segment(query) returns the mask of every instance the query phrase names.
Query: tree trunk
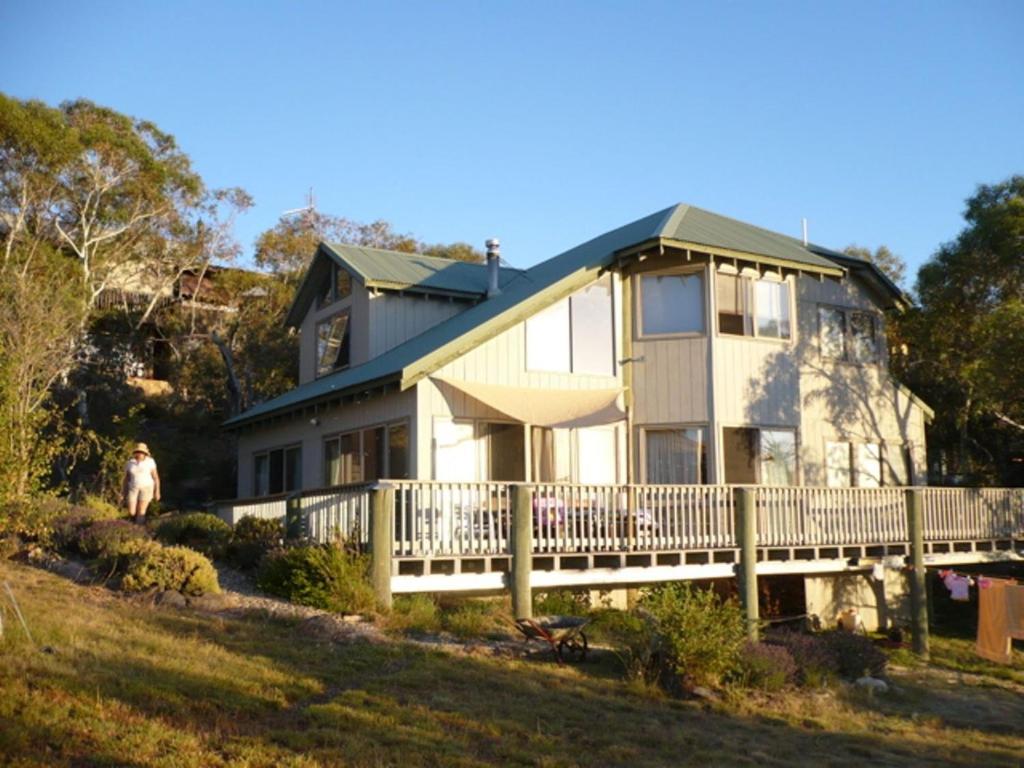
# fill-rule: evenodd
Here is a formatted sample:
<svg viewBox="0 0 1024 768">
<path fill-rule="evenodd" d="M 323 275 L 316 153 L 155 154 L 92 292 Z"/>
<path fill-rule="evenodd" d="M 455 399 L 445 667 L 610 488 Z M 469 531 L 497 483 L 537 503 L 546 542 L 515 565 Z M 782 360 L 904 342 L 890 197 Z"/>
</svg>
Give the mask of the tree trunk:
<svg viewBox="0 0 1024 768">
<path fill-rule="evenodd" d="M 242 393 L 235 367 L 232 352 L 226 341 L 218 333 L 213 332 L 210 338 L 217 347 L 225 364 L 226 374 L 226 384 L 228 392 L 229 412 L 229 418 L 239 414 L 241 409 L 241 399 Z"/>
</svg>

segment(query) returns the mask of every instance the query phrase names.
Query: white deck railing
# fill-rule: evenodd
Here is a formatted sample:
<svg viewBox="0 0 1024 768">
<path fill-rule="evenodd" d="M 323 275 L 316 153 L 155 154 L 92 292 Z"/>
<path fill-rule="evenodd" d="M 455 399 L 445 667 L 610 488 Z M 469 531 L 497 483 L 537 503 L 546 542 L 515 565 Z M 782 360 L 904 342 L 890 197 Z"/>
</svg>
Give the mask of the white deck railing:
<svg viewBox="0 0 1024 768">
<path fill-rule="evenodd" d="M 1024 534 L 1024 489 L 988 488 L 922 488 L 926 540 L 1004 539 Z"/>
<path fill-rule="evenodd" d="M 460 483 L 425 481 L 385 481 L 395 492 L 394 554 L 398 556 L 428 557 L 437 556 L 510 554 L 511 484 L 490 482 Z"/>
<path fill-rule="evenodd" d="M 736 486 L 714 486 L 533 484 L 530 499 L 534 554 L 551 554 L 682 551 L 736 548 L 734 509 Z M 419 558 L 511 555 L 513 483 L 493 482 L 454 483 L 431 481 L 385 480 L 381 484 L 394 490 L 393 549 L 395 557 Z M 769 487 L 750 487 L 755 499 L 759 548 L 786 548 L 882 545 L 908 541 L 905 488 L 861 488 Z M 1024 538 L 1024 489 L 921 488 L 924 516 L 924 538 L 929 541 L 979 541 Z M 368 543 L 373 485 L 365 484 L 304 491 L 298 495 L 216 503 L 218 515 L 233 524 L 246 515 L 284 519 L 289 497 L 299 505 L 309 537 L 326 543 L 339 537 Z"/>
<path fill-rule="evenodd" d="M 280 494 L 272 497 L 233 500 L 215 501 L 211 506 L 212 512 L 229 524 L 233 526 L 244 517 L 248 516 L 264 519 L 284 519 L 286 513 L 287 495 Z"/>
<path fill-rule="evenodd" d="M 366 545 L 369 541 L 370 507 L 372 484 L 356 484 L 303 492 L 298 499 L 306 534 L 310 538 L 321 543 L 328 543 L 341 540 Z"/>
</svg>

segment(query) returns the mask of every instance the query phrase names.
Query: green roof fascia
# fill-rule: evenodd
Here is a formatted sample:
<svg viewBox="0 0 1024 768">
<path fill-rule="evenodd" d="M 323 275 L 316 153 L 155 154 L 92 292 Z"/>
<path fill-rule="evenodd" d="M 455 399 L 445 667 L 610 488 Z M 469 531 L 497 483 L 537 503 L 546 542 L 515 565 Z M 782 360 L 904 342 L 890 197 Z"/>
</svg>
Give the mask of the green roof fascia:
<svg viewBox="0 0 1024 768">
<path fill-rule="evenodd" d="M 829 258 L 854 270 L 864 270 L 869 272 L 880 285 L 884 291 L 890 294 L 894 298 L 897 308 L 902 311 L 915 305 L 914 299 L 893 282 L 891 278 L 875 264 L 869 261 L 837 252 L 833 252 L 819 246 L 811 246 L 817 250 L 826 254 Z"/>
<path fill-rule="evenodd" d="M 845 276 L 847 271 L 838 265 L 828 266 L 782 258 L 689 241 L 683 241 L 670 238 L 659 238 L 657 242 L 670 247 L 708 253 L 718 257 L 749 261 L 795 270 L 820 274 L 828 276 L 841 277 Z"/>
<path fill-rule="evenodd" d="M 442 296 L 462 299 L 477 300 L 484 297 L 485 293 L 447 289 L 413 284 L 399 283 L 381 280 L 366 280 L 364 284 L 366 288 L 390 291 L 413 293 L 436 296 Z"/>
</svg>

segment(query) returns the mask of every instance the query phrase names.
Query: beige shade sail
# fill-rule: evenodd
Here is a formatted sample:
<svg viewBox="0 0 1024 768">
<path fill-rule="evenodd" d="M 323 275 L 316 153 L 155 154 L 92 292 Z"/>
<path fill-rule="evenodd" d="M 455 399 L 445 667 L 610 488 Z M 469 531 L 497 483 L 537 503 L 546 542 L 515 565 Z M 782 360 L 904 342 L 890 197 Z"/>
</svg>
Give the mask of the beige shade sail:
<svg viewBox="0 0 1024 768">
<path fill-rule="evenodd" d="M 518 387 L 470 382 L 438 376 L 431 377 L 449 402 L 453 390 L 460 392 L 505 415 L 515 421 L 537 426 L 564 428 L 595 426 L 624 420 L 625 414 L 620 403 L 622 388 L 577 390 Z"/>
</svg>

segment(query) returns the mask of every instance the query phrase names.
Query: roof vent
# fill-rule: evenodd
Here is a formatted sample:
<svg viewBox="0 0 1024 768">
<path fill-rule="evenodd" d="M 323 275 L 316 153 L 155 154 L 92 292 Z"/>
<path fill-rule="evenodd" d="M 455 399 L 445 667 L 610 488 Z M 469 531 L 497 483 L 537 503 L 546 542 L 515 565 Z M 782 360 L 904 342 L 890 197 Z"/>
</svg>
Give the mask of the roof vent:
<svg viewBox="0 0 1024 768">
<path fill-rule="evenodd" d="M 486 253 L 488 273 L 488 282 L 487 297 L 490 298 L 499 295 L 501 292 L 499 285 L 500 269 L 500 241 L 496 238 L 491 238 L 486 241 Z"/>
</svg>

